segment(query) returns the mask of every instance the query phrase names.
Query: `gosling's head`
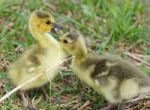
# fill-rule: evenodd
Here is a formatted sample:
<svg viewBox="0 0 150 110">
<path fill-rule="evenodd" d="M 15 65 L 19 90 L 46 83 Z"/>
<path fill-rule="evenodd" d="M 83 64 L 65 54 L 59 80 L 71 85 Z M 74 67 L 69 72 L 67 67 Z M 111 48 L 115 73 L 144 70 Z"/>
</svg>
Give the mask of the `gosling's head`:
<svg viewBox="0 0 150 110">
<path fill-rule="evenodd" d="M 72 32 L 64 34 L 62 37 L 61 36 L 59 40 L 62 47 L 67 53 L 75 56 L 78 55 L 83 55 L 87 53 L 87 50 L 84 39 L 83 38 L 79 32 Z"/>
<path fill-rule="evenodd" d="M 57 28 L 55 23 L 54 22 L 54 18 L 50 13 L 43 11 L 39 10 L 35 10 L 37 11 L 34 11 L 30 17 L 29 24 L 29 29 L 31 29 L 37 32 L 39 32 L 46 33 L 51 31 L 52 30 L 54 29 L 52 28 Z"/>
</svg>

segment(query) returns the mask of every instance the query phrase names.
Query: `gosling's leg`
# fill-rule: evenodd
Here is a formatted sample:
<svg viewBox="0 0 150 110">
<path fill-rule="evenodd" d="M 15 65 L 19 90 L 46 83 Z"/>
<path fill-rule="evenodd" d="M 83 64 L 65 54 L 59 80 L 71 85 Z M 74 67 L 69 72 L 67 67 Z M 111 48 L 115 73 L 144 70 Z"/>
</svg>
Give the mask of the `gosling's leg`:
<svg viewBox="0 0 150 110">
<path fill-rule="evenodd" d="M 49 101 L 50 101 L 50 99 L 47 93 L 48 92 L 46 92 L 44 87 L 41 87 L 42 95 L 43 93 L 43 98 Z"/>
<path fill-rule="evenodd" d="M 118 104 L 118 110 L 125 110 L 125 104 L 123 100 L 122 102 Z"/>
<path fill-rule="evenodd" d="M 23 101 L 23 105 L 25 108 L 25 110 L 37 110 L 35 106 L 32 102 L 31 100 L 30 102 L 30 99 L 28 95 L 25 91 L 20 91 L 20 94 Z"/>
<path fill-rule="evenodd" d="M 98 110 L 115 110 L 116 106 L 117 105 L 111 104 L 109 103 L 107 106 L 103 107 L 100 109 Z"/>
<path fill-rule="evenodd" d="M 42 86 L 38 88 L 33 89 L 31 92 L 32 93 L 34 93 L 30 95 L 34 95 L 36 93 L 40 93 L 42 95 L 44 100 L 49 100 L 49 96 L 45 89 L 46 88 L 46 84 L 45 86 Z"/>
</svg>

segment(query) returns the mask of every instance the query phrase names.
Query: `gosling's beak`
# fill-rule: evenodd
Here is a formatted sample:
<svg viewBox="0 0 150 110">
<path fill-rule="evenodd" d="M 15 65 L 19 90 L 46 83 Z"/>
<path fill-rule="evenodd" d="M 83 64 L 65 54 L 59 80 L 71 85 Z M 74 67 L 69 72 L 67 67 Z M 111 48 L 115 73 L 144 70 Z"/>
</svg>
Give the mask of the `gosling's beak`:
<svg viewBox="0 0 150 110">
<path fill-rule="evenodd" d="M 52 27 L 51 32 L 56 33 L 57 30 L 62 29 L 63 29 L 63 27 L 55 23 L 53 23 L 53 29 Z"/>
</svg>

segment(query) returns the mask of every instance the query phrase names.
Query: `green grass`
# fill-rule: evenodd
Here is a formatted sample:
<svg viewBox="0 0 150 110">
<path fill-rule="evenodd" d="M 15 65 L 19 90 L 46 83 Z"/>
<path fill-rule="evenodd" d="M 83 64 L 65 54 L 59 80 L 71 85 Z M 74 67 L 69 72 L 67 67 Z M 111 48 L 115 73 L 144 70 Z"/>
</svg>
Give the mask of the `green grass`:
<svg viewBox="0 0 150 110">
<path fill-rule="evenodd" d="M 69 0 L 50 0 L 46 3 L 43 3 L 42 0 L 13 0 L 1 0 L 0 4 L 0 56 L 3 55 L 5 60 L 11 62 L 15 60 L 19 55 L 15 50 L 19 45 L 22 49 L 26 49 L 31 46 L 35 42 L 28 30 L 28 19 L 33 10 L 42 9 L 47 11 L 53 14 L 57 22 L 65 27 L 65 28 L 70 29 L 70 28 L 79 30 L 84 36 L 89 37 L 93 40 L 92 44 L 92 48 L 100 53 L 108 51 L 111 53 L 115 53 L 119 54 L 118 51 L 122 54 L 125 50 L 129 50 L 135 52 L 146 55 L 150 54 L 149 42 L 149 37 L 146 31 L 147 27 L 146 6 L 139 0 L 89 0 Z M 36 99 L 34 101 L 38 108 L 45 110 L 59 110 L 57 109 L 66 110 L 76 106 L 75 110 L 81 106 L 87 101 L 91 101 L 90 107 L 94 110 L 98 109 L 106 102 L 104 98 L 96 93 L 82 82 L 78 80 L 75 76 L 73 76 L 71 71 L 67 72 L 63 70 L 63 75 L 59 75 L 55 79 L 53 84 L 51 85 L 52 89 L 50 91 L 50 86 L 46 84 L 45 89 L 49 96 L 52 100 L 51 104 L 46 100 L 42 96 L 41 92 L 37 90 L 36 95 L 31 95 L 31 99 Z M 1 105 L 0 108 L 2 110 L 9 110 L 10 108 L 13 110 L 17 110 L 22 108 L 21 102 L 18 95 L 14 94 Z M 0 95 L 2 96 L 6 92 L 11 91 L 12 87 L 7 77 L 6 72 L 2 70 L 0 73 L 0 81 L 2 80 L 4 87 L 1 89 L 0 87 Z M 144 72 L 150 73 L 150 69 L 143 65 L 141 67 Z M 102 43 L 94 43 L 98 41 Z M 4 61 L 0 61 L 0 63 L 4 63 Z"/>
</svg>

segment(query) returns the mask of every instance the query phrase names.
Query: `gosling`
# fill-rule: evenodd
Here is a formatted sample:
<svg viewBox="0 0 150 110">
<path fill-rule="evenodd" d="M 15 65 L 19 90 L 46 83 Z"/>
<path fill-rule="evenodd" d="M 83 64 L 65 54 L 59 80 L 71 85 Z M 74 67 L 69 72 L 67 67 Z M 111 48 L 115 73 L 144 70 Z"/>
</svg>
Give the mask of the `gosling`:
<svg viewBox="0 0 150 110">
<path fill-rule="evenodd" d="M 57 40 L 53 38 L 53 36 L 48 33 L 55 28 L 55 24 L 53 16 L 51 14 L 44 11 L 43 11 L 38 10 L 33 12 L 29 19 L 29 29 L 32 35 L 37 42 L 37 43 L 30 48 L 25 51 L 17 60 L 10 65 L 9 69 L 8 76 L 11 80 L 14 86 L 18 86 L 31 79 L 35 77 L 39 74 L 42 73 L 48 68 L 56 64 L 66 57 L 65 56 L 65 55 L 61 47 L 61 46 Z M 60 65 L 46 72 L 48 73 L 42 75 L 38 78 L 29 84 L 26 85 L 21 88 L 21 91 L 24 91 L 36 88 L 38 88 L 44 85 L 54 78 L 57 74 L 58 70 L 60 69 L 61 65 Z"/>
<path fill-rule="evenodd" d="M 112 104 L 118 104 L 118 110 L 124 110 L 123 101 L 126 100 L 130 99 L 141 94 L 146 93 L 150 91 L 150 81 L 149 77 L 145 74 L 137 67 L 131 63 L 122 59 L 119 57 L 115 55 L 102 55 L 102 56 L 94 54 L 88 52 L 84 38 L 82 37 L 80 33 L 76 32 L 65 33 L 61 38 L 60 36 L 60 43 L 64 50 L 69 54 L 73 56 L 71 67 L 74 73 L 79 79 L 83 81 L 92 88 L 99 93 L 104 95 L 105 98 Z"/>
</svg>

